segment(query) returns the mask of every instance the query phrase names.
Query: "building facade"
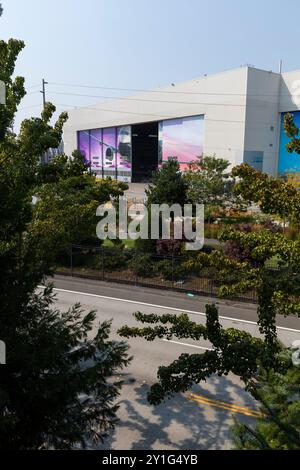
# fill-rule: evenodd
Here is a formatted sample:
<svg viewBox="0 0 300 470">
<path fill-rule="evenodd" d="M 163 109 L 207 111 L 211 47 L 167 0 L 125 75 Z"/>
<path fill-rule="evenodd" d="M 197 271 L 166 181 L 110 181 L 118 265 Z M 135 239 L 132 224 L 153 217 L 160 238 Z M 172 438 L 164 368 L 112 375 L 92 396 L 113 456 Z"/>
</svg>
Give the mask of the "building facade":
<svg viewBox="0 0 300 470">
<path fill-rule="evenodd" d="M 300 173 L 300 156 L 286 153 L 287 139 L 283 131 L 284 114 L 290 112 L 294 113 L 296 124 L 300 125 L 300 71 L 280 74 L 247 66 L 155 90 L 147 91 L 92 106 L 75 109 L 69 112 L 69 118 L 64 130 L 65 153 L 70 154 L 75 149 L 80 149 L 99 177 L 111 176 L 120 180 L 131 182 L 143 182 L 149 179 L 153 170 L 170 158 L 176 158 L 184 171 L 190 162 L 205 155 L 214 155 L 227 159 L 232 166 L 245 162 L 259 170 L 275 176 Z"/>
</svg>

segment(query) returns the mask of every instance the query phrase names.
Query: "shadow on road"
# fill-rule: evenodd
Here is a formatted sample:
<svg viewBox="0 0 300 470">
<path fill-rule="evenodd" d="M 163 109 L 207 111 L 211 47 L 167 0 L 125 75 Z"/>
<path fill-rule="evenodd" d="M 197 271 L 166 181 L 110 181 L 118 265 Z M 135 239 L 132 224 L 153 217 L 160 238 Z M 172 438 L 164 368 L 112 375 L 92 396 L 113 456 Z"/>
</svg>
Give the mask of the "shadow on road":
<svg viewBox="0 0 300 470">
<path fill-rule="evenodd" d="M 233 448 L 230 439 L 230 428 L 233 423 L 232 412 L 196 403 L 189 399 L 189 393 L 177 395 L 156 407 L 150 405 L 147 401 L 147 393 L 149 388 L 146 384 L 132 383 L 126 383 L 123 388 L 120 403 L 119 415 L 120 421 L 116 428 L 99 449 L 134 450 L 162 449 L 177 450 L 228 449 Z M 243 406 L 254 408 L 253 400 L 244 391 L 229 378 L 212 377 L 205 384 L 193 386 L 193 392 L 211 399 L 216 399 Z M 243 415 L 235 415 L 240 421 L 249 424 L 254 423 L 254 419 Z"/>
</svg>

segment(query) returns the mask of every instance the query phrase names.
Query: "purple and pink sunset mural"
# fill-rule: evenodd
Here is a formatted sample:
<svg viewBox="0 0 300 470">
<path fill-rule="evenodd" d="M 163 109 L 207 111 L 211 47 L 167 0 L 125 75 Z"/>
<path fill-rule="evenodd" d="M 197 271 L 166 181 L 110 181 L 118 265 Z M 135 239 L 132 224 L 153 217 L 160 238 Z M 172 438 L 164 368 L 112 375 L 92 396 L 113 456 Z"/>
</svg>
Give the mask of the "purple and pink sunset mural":
<svg viewBox="0 0 300 470">
<path fill-rule="evenodd" d="M 188 164 L 195 160 L 203 155 L 204 129 L 204 116 L 194 116 L 190 117 L 162 121 L 159 125 L 159 137 L 160 159 L 162 163 L 167 161 L 171 158 L 176 158 L 180 165 L 182 172 L 188 168 Z"/>
<path fill-rule="evenodd" d="M 92 171 L 102 177 L 108 176 L 130 182 L 132 178 L 132 153 L 134 153 L 134 146 L 132 146 L 132 126 L 123 126 L 121 127 L 115 127 L 82 131 L 78 131 L 78 147 L 85 157 L 86 161 L 90 163 Z M 180 165 L 180 170 L 185 171 L 190 163 L 203 155 L 204 129 L 204 115 L 172 119 L 159 122 L 159 135 L 157 145 L 157 168 L 164 162 L 171 158 L 176 158 Z M 138 165 L 138 158 L 135 164 Z"/>
</svg>

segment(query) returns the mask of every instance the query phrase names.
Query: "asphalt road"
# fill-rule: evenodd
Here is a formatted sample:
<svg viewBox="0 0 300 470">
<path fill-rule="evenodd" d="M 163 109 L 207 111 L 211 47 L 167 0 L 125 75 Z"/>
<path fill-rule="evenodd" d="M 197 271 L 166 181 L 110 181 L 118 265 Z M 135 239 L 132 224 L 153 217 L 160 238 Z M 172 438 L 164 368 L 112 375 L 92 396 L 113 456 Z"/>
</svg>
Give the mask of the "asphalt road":
<svg viewBox="0 0 300 470">
<path fill-rule="evenodd" d="M 160 365 L 169 364 L 182 353 L 200 353 L 212 346 L 203 340 L 196 343 L 190 340 L 169 342 L 162 340 L 149 343 L 142 339 L 129 339 L 130 353 L 134 358 L 128 368 L 120 374 L 125 382 L 120 398 L 119 425 L 100 448 L 111 449 L 192 449 L 224 449 L 231 448 L 230 426 L 233 422 L 233 416 L 249 424 L 254 423 L 257 415 L 257 405 L 249 394 L 245 392 L 239 379 L 233 375 L 223 378 L 213 376 L 207 382 L 194 386 L 191 392 L 178 395 L 156 407 L 150 406 L 147 401 L 146 396 L 150 386 L 155 383 L 157 370 Z M 113 319 L 111 337 L 120 340 L 117 331 L 123 324 L 131 325 L 137 324 L 131 314 L 137 311 L 162 314 L 167 312 L 188 311 L 192 320 L 201 323 L 205 323 L 204 308 L 213 299 L 191 298 L 183 294 L 117 285 L 58 276 L 54 280 L 57 296 L 56 306 L 65 311 L 76 302 L 80 302 L 85 310 L 97 309 L 97 324 L 107 319 Z M 223 326 L 247 330 L 255 335 L 259 335 L 256 319 L 256 306 L 222 301 L 220 308 Z M 279 318 L 278 335 L 287 346 L 300 337 L 300 320 Z"/>
</svg>

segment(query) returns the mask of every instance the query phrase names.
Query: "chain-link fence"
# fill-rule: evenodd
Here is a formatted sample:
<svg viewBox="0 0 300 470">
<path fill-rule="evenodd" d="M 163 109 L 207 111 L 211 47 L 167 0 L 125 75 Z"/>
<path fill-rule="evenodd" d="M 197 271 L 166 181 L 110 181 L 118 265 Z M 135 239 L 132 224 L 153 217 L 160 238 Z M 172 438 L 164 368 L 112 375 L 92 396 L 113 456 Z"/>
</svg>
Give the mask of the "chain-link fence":
<svg viewBox="0 0 300 470">
<path fill-rule="evenodd" d="M 127 249 L 73 245 L 68 252 L 63 253 L 58 257 L 56 273 L 71 276 L 148 287 L 166 289 L 198 295 L 217 297 L 222 282 L 218 277 L 217 271 L 212 268 L 204 268 L 199 272 L 193 271 L 189 266 L 190 255 L 183 255 L 148 253 Z M 252 289 L 248 293 L 238 294 L 234 299 L 247 302 L 257 302 L 256 290 Z M 233 278 L 232 282 L 237 281 Z"/>
</svg>

